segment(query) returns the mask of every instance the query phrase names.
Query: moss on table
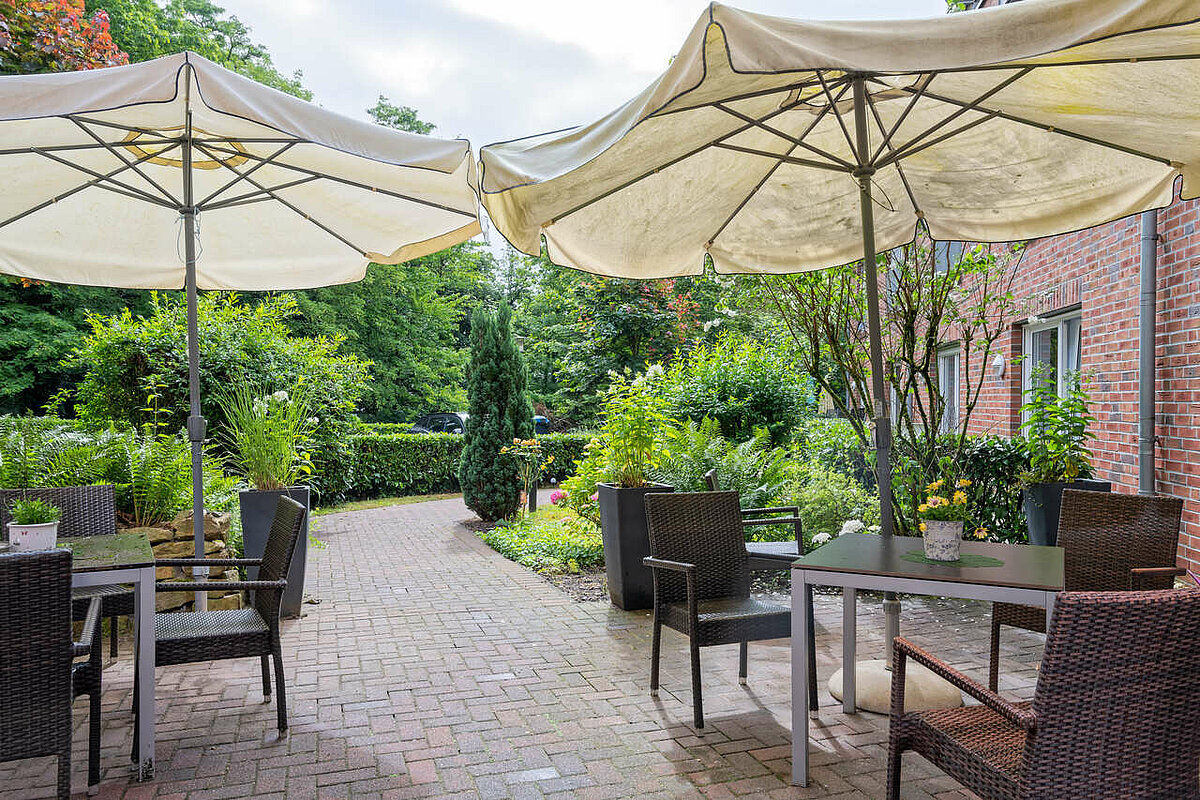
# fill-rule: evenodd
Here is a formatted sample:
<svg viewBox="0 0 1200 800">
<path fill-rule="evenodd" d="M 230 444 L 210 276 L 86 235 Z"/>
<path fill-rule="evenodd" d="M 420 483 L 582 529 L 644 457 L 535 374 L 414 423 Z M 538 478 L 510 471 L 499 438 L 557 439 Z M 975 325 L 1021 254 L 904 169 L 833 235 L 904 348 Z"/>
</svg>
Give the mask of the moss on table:
<svg viewBox="0 0 1200 800">
<path fill-rule="evenodd" d="M 122 534 L 122 533 L 63 540 L 58 543 L 60 547 L 71 550 L 73 554 L 73 570 L 78 571 L 90 569 L 113 568 L 127 565 L 153 563 L 154 557 L 148 537 L 143 533 Z"/>
</svg>

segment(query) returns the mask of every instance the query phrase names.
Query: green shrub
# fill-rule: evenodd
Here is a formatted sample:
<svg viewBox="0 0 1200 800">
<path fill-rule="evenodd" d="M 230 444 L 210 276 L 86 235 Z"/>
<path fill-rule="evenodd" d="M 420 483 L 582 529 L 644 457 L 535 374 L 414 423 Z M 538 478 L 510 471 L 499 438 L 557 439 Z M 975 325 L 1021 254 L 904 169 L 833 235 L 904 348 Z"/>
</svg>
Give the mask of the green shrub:
<svg viewBox="0 0 1200 800">
<path fill-rule="evenodd" d="M 1030 459 L 1025 441 L 1019 437 L 1011 439 L 998 436 L 976 437 L 968 442 L 960 465 L 962 476 L 973 481 L 969 491 L 971 512 L 975 523 L 988 529 L 988 539 L 995 541 L 1027 542 L 1027 524 L 1023 508 L 1021 486 L 1016 477 L 1028 469 Z"/>
<path fill-rule="evenodd" d="M 676 491 L 691 492 L 707 490 L 703 475 L 710 469 L 717 468 L 720 489 L 730 491 L 737 491 L 743 508 L 777 505 L 783 493 L 788 476 L 786 463 L 789 457 L 787 449 L 771 447 L 770 436 L 765 429 L 760 429 L 749 439 L 739 444 L 723 437 L 715 420 L 707 419 L 698 424 L 690 420 L 674 432 L 668 443 L 668 453 L 652 473 L 655 480 L 674 486 Z"/>
<path fill-rule="evenodd" d="M 854 478 L 811 460 L 798 468 L 789 492 L 789 504 L 798 505 L 806 544 L 811 543 L 813 537 L 822 534 L 836 537 L 846 521 L 857 520 L 869 527 L 879 523 L 879 500 L 876 494 L 863 488 Z"/>
<path fill-rule="evenodd" d="M 853 477 L 862 486 L 872 490 L 876 486 L 873 453 L 865 448 L 859 439 L 850 421 L 845 419 L 818 417 L 806 421 L 798 432 L 797 443 L 807 460 L 814 461 L 825 468 Z"/>
<path fill-rule="evenodd" d="M 482 540 L 503 556 L 532 569 L 547 572 L 575 572 L 596 568 L 604 564 L 601 535 L 593 524 L 573 514 L 549 519 L 539 513 L 525 518 L 503 522 L 491 530 L 480 533 Z"/>
<path fill-rule="evenodd" d="M 715 420 L 725 438 L 738 442 L 753 438 L 757 429 L 767 429 L 772 442 L 780 444 L 804 417 L 811 394 L 807 379 L 797 377 L 789 357 L 780 350 L 738 335 L 726 335 L 713 344 L 703 344 L 674 362 L 667 375 L 663 390 L 674 416 L 699 422 L 707 418 Z"/>
<path fill-rule="evenodd" d="M 120 434 L 111 429 L 89 432 L 77 423 L 50 417 L 0 417 L 0 488 L 54 487 L 92 484 L 102 482 L 111 470 L 118 453 Z"/>
</svg>

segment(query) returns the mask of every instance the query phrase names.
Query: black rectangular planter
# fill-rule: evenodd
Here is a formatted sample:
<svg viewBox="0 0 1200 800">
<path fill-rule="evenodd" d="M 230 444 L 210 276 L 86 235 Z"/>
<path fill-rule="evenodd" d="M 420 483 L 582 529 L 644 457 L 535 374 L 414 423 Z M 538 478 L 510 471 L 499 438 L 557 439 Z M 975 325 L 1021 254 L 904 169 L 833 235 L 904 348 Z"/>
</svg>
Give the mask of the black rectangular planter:
<svg viewBox="0 0 1200 800">
<path fill-rule="evenodd" d="M 266 543 L 273 520 L 279 496 L 286 495 L 309 509 L 309 488 L 301 486 L 278 490 L 249 490 L 240 492 L 239 501 L 243 532 L 243 548 L 245 558 L 261 558 L 264 554 Z M 309 520 L 306 516 L 287 577 L 287 585 L 284 591 L 280 611 L 282 617 L 290 618 L 299 617 L 303 598 L 309 525 Z M 255 580 L 259 571 L 256 566 L 247 570 L 249 580 Z"/>
<path fill-rule="evenodd" d="M 1111 482 L 1095 480 L 1078 480 L 1074 482 L 1039 483 L 1031 484 L 1023 490 L 1023 502 L 1030 544 L 1056 546 L 1063 491 L 1067 489 L 1090 491 L 1111 492 Z"/>
<path fill-rule="evenodd" d="M 623 488 L 601 482 L 597 487 L 607 580 L 611 603 L 624 610 L 650 609 L 653 605 L 653 578 L 650 570 L 642 564 L 642 559 L 650 554 L 644 500 L 646 494 L 653 492 L 674 492 L 674 487 L 661 484 L 653 484 L 643 487 Z"/>
</svg>

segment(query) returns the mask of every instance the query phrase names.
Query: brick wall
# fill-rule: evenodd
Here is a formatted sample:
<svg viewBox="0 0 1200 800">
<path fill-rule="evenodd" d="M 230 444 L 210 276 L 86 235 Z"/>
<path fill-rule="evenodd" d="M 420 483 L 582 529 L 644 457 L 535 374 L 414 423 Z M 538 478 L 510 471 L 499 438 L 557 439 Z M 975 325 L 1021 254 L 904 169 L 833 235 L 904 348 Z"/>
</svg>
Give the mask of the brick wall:
<svg viewBox="0 0 1200 800">
<path fill-rule="evenodd" d="M 1079 232 L 1031 242 L 1018 266 L 1014 290 L 1031 315 L 1042 317 L 1064 308 L 1080 308 L 1083 369 L 1092 373 L 1091 393 L 1096 424 L 1095 465 L 1101 478 L 1113 481 L 1114 491 L 1137 492 L 1138 314 L 1139 308 L 1140 220 L 1136 216 Z M 1184 526 L 1179 554 L 1180 563 L 1200 573 L 1200 269 L 1200 201 L 1177 201 L 1159 214 L 1157 364 L 1157 427 L 1156 478 L 1159 493 L 1184 498 Z M 1023 352 L 1023 329 L 1017 324 L 1006 342 L 1005 374 L 998 377 L 992 364 L 982 367 L 989 373 L 971 424 L 972 432 L 1011 435 L 1019 426 L 1021 368 L 1013 360 Z"/>
</svg>

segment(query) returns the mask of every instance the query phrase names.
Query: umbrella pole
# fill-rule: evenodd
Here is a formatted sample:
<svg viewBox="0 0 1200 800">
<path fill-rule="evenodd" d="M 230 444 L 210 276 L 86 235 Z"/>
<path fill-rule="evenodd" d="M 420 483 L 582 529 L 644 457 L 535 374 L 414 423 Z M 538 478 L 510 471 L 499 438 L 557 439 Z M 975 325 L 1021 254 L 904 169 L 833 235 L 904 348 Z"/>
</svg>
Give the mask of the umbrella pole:
<svg viewBox="0 0 1200 800">
<path fill-rule="evenodd" d="M 187 347 L 190 409 L 187 426 L 191 449 L 193 488 L 193 526 L 195 557 L 199 559 L 205 558 L 205 526 L 203 489 L 203 442 L 206 431 L 206 422 L 201 413 L 199 378 L 198 317 L 198 296 L 196 270 L 195 224 L 196 212 L 194 205 L 192 170 L 192 116 L 189 108 L 182 150 L 184 206 L 181 210 L 184 226 L 185 250 L 185 286 L 187 298 Z M 194 610 L 201 611 L 207 610 L 207 592 L 197 591 L 194 598 Z M 205 580 L 208 575 L 208 567 L 192 568 L 195 580 Z"/>
<path fill-rule="evenodd" d="M 865 279 L 867 302 L 876 458 L 875 468 L 880 504 L 880 534 L 890 538 L 894 531 L 890 458 L 892 439 L 889 398 L 885 380 L 881 328 L 882 311 L 880 300 L 874 226 L 871 178 L 875 172 L 873 164 L 867 163 L 870 151 L 867 123 L 865 77 L 860 75 L 853 77 L 854 113 L 858 166 L 853 175 L 859 181 Z M 890 669 L 892 662 L 892 642 L 899 633 L 899 603 L 894 592 L 886 592 L 884 602 L 886 633 L 886 662 Z"/>
</svg>

